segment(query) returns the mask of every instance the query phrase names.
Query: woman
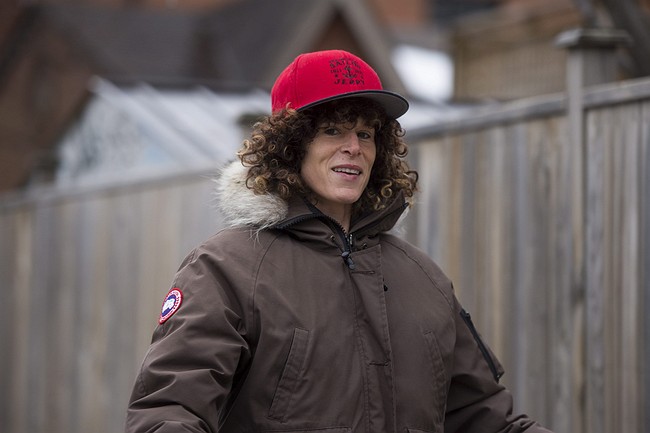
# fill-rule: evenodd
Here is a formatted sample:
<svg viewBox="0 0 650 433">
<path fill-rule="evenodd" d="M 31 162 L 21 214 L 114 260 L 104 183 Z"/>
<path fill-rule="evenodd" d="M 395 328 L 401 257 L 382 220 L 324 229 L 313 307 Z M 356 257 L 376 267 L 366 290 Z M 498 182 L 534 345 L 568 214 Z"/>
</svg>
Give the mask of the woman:
<svg viewBox="0 0 650 433">
<path fill-rule="evenodd" d="M 513 416 L 511 394 L 497 382 L 503 371 L 456 300 L 450 281 L 424 253 L 389 233 L 415 193 L 417 176 L 403 160 L 407 150 L 397 118 L 409 108 L 403 97 L 383 90 L 375 72 L 364 61 L 344 51 L 324 51 L 300 55 L 278 78 L 272 91 L 272 115 L 258 123 L 235 161 L 219 179 L 220 205 L 229 226 L 195 249 L 183 262 L 163 306 L 159 324 L 133 390 L 127 418 L 127 432 L 444 432 L 547 432 L 525 416 Z"/>
</svg>

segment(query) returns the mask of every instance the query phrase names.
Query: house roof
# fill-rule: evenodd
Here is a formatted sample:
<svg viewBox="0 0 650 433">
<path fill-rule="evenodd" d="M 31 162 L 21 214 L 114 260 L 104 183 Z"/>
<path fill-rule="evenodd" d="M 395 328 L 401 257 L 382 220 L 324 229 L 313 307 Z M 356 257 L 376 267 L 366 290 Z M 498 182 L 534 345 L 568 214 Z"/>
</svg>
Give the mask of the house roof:
<svg viewBox="0 0 650 433">
<path fill-rule="evenodd" d="M 192 69 L 191 56 L 193 52 L 198 18 L 196 14 L 181 11 L 155 10 L 148 10 L 133 8 L 120 9 L 93 5 L 84 5 L 76 4 L 47 4 L 41 6 L 40 15 L 49 23 L 65 35 L 102 74 L 123 76 L 178 78 L 196 77 Z"/>
<path fill-rule="evenodd" d="M 250 0 L 236 2 L 205 17 L 202 27 L 203 36 L 208 39 L 214 59 L 222 60 L 218 66 L 221 77 L 233 80 L 242 79 L 269 87 L 285 66 L 301 53 L 323 47 L 317 47 L 323 35 L 334 19 L 340 18 L 346 25 L 362 52 L 354 53 L 361 56 L 377 70 L 383 81 L 385 87 L 398 92 L 405 92 L 403 85 L 390 61 L 391 47 L 384 33 L 362 2 L 339 0 L 306 1 L 302 0 Z M 332 46 L 325 48 L 341 48 Z"/>
<path fill-rule="evenodd" d="M 155 9 L 101 7 L 96 5 L 54 4 L 39 6 L 41 16 L 70 38 L 98 70 L 100 75 L 146 80 L 217 80 L 223 83 L 245 84 L 270 87 L 274 79 L 298 54 L 315 49 L 327 28 L 337 18 L 342 19 L 362 52 L 358 53 L 377 70 L 387 88 L 400 92 L 405 92 L 402 82 L 390 62 L 390 46 L 383 32 L 362 3 L 339 0 L 273 0 L 241 0 L 208 12 Z"/>
<path fill-rule="evenodd" d="M 58 145 L 60 162 L 56 178 L 60 186 L 81 181 L 107 181 L 141 175 L 145 173 L 162 173 L 166 171 L 210 166 L 216 169 L 218 165 L 232 159 L 248 132 L 248 119 L 253 120 L 266 113 L 270 104 L 270 97 L 266 91 L 253 88 L 246 90 L 215 89 L 199 85 L 189 88 L 167 87 L 155 87 L 145 83 L 119 84 L 97 77 L 90 87 L 91 97 L 79 119 L 67 132 Z"/>
</svg>

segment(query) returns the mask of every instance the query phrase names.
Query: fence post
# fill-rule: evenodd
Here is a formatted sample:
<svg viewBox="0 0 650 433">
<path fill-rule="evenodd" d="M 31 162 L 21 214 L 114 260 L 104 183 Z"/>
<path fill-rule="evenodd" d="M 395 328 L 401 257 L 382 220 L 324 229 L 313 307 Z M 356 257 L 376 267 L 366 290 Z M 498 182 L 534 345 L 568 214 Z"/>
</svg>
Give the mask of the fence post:
<svg viewBox="0 0 650 433">
<path fill-rule="evenodd" d="M 571 155 L 572 189 L 571 227 L 573 235 L 572 294 L 567 294 L 567 299 L 577 311 L 582 311 L 580 323 L 573 322 L 574 334 L 580 341 L 574 341 L 572 356 L 580 362 L 573 362 L 571 399 L 572 419 L 567 431 L 597 433 L 606 433 L 605 408 L 604 284 L 602 247 L 604 227 L 602 211 L 599 207 L 603 198 L 599 186 L 601 152 L 591 150 L 586 135 L 584 97 L 585 87 L 614 81 L 619 77 L 616 50 L 630 39 L 626 33 L 618 29 L 594 28 L 569 30 L 559 35 L 555 43 L 568 51 L 566 80 L 568 135 Z"/>
</svg>

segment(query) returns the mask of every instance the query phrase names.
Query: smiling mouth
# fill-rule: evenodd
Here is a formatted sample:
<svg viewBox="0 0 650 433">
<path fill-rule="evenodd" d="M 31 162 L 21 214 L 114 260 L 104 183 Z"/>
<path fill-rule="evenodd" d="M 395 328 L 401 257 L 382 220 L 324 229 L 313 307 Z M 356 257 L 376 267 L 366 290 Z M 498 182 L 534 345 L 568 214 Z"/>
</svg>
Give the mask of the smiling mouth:
<svg viewBox="0 0 650 433">
<path fill-rule="evenodd" d="M 333 168 L 333 171 L 336 172 L 354 175 L 360 175 L 362 171 L 354 169 L 350 168 Z"/>
</svg>

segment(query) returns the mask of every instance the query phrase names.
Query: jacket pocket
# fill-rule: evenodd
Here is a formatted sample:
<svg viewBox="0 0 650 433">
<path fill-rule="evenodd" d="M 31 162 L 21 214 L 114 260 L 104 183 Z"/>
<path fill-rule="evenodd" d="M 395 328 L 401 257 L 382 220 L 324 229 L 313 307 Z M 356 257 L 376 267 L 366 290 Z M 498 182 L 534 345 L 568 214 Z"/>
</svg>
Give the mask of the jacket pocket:
<svg viewBox="0 0 650 433">
<path fill-rule="evenodd" d="M 450 377 L 446 370 L 439 344 L 434 331 L 427 331 L 423 334 L 427 347 L 431 363 L 432 373 L 433 393 L 435 404 L 433 411 L 435 422 L 443 423 L 446 406 L 447 392 L 449 387 Z M 420 432 L 420 430 L 411 430 L 415 432 Z"/>
<path fill-rule="evenodd" d="M 466 310 L 462 309 L 460 313 L 463 320 L 469 329 L 476 343 L 492 374 L 495 381 L 498 382 L 504 373 L 504 369 L 490 349 L 483 341 L 472 320 L 470 315 Z"/>
<path fill-rule="evenodd" d="M 297 385 L 302 373 L 303 364 L 306 357 L 309 340 L 309 331 L 301 328 L 295 328 L 288 357 L 274 395 L 268 415 L 271 418 L 282 422 L 286 421 L 288 410 Z"/>
</svg>

